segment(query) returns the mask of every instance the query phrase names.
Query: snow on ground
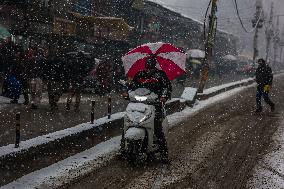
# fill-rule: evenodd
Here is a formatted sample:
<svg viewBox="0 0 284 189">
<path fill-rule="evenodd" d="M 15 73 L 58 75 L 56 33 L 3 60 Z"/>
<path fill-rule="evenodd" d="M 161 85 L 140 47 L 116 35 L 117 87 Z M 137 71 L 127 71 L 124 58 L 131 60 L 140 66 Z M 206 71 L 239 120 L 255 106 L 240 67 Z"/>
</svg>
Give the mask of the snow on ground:
<svg viewBox="0 0 284 189">
<path fill-rule="evenodd" d="M 57 163 L 50 166 L 37 171 L 33 172 L 18 179 L 0 188 L 1 189 L 10 189 L 19 187 L 24 188 L 34 189 L 47 188 L 55 188 L 56 186 L 60 186 L 70 181 L 86 174 L 94 170 L 102 164 L 114 157 L 115 153 L 117 153 L 119 149 L 120 140 L 121 136 L 115 137 L 105 142 L 101 143 L 94 147 L 90 149 L 70 157 Z M 193 108 L 187 108 L 181 112 L 176 113 L 168 116 L 169 123 L 169 127 L 178 126 L 178 123 L 182 122 L 206 108 L 215 104 L 222 100 L 229 98 L 234 95 L 250 87 L 255 86 L 253 83 L 252 85 L 235 89 L 228 91 L 204 101 L 197 102 Z"/>
<path fill-rule="evenodd" d="M 220 94 L 208 99 L 209 100 L 200 101 L 196 101 L 196 102 L 192 108 L 187 108 L 180 112 L 177 112 L 171 115 L 167 116 L 168 118 L 170 127 L 177 125 L 182 122 L 189 118 L 191 116 L 193 116 L 197 114 L 201 111 L 211 106 L 220 101 L 228 98 L 235 95 L 240 92 L 255 85 L 256 84 L 250 84 L 252 85 L 237 88 Z"/>
<path fill-rule="evenodd" d="M 58 162 L 48 167 L 39 170 L 24 176 L 15 181 L 8 184 L 0 188 L 1 189 L 18 189 L 16 188 L 26 189 L 55 188 L 63 185 L 83 175 L 87 174 L 91 172 L 109 160 L 118 152 L 120 145 L 120 141 L 121 137 L 115 137 L 105 142 L 101 143 L 90 149 L 70 157 L 64 160 Z"/>
<path fill-rule="evenodd" d="M 0 96 L 0 110 L 9 105 L 9 104 L 11 105 L 15 105 L 13 104 L 11 104 L 10 103 L 11 99 L 6 97 Z M 19 100 L 19 103 L 23 103 L 24 101 L 23 97 L 21 96 Z"/>
<path fill-rule="evenodd" d="M 0 96 L 0 110 L 7 106 L 7 103 L 11 102 L 10 101 L 10 99 L 8 102 L 8 98 L 2 97 L 4 96 Z"/>
<path fill-rule="evenodd" d="M 248 188 L 255 189 L 273 188 L 274 189 L 283 189 L 284 187 L 284 120 L 283 120 L 275 134 L 273 135 L 274 147 L 271 153 L 267 154 L 261 161 L 259 161 L 257 166 L 255 167 L 254 172 L 253 178 L 248 182 Z M 277 78 L 284 75 L 284 73 L 280 73 L 275 76 L 275 78 Z"/>
<path fill-rule="evenodd" d="M 275 145 L 273 151 L 265 156 L 258 164 L 254 170 L 254 172 L 253 179 L 248 183 L 248 187 L 252 189 L 271 188 L 278 189 L 283 189 L 284 187 L 284 120 L 283 120 L 281 125 L 276 132 L 273 137 L 274 143 Z"/>
<path fill-rule="evenodd" d="M 15 148 L 13 143 L 9 145 L 1 147 L 0 148 L 0 157 L 7 156 L 5 155 L 11 154 L 15 154 L 29 149 L 29 148 L 38 146 L 53 141 L 84 131 L 95 127 L 99 127 L 104 124 L 111 121 L 123 118 L 123 117 L 125 113 L 123 112 L 118 112 L 120 113 L 112 114 L 111 119 L 106 118 L 108 117 L 101 118 L 96 120 L 94 124 L 88 123 L 84 123 L 74 127 L 65 129 L 52 133 L 34 138 L 31 139 L 26 141 L 22 141 L 19 148 Z"/>
</svg>

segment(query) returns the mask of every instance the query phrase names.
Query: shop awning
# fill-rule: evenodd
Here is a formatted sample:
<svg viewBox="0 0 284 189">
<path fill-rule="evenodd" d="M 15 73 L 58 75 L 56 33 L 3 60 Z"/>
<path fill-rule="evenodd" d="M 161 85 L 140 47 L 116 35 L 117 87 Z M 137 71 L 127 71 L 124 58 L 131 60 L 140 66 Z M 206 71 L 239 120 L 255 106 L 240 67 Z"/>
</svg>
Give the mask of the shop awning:
<svg viewBox="0 0 284 189">
<path fill-rule="evenodd" d="M 114 31 L 130 31 L 134 28 L 130 26 L 121 18 L 113 17 L 102 17 L 88 16 L 82 15 L 78 13 L 72 12 L 70 12 L 74 17 L 77 21 L 82 21 L 94 23 L 99 27 L 106 28 L 108 28 Z"/>
<path fill-rule="evenodd" d="M 93 16 L 89 16 L 83 15 L 79 13 L 74 12 L 70 12 L 70 14 L 72 14 L 75 19 L 76 20 L 80 22 L 81 21 L 85 22 L 89 22 L 94 23 L 95 17 Z"/>
<path fill-rule="evenodd" d="M 96 25 L 100 27 L 109 28 L 116 31 L 130 31 L 134 28 L 130 26 L 121 18 L 111 17 L 95 17 L 94 21 Z"/>
</svg>

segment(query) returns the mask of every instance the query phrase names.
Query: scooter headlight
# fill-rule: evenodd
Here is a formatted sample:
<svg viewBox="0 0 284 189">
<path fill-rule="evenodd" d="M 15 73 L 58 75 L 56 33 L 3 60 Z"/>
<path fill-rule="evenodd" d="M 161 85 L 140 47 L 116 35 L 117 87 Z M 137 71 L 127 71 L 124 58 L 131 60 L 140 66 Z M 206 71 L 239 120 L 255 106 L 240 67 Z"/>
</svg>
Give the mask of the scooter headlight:
<svg viewBox="0 0 284 189">
<path fill-rule="evenodd" d="M 145 96 L 135 96 L 135 98 L 134 96 L 135 100 L 140 101 L 146 101 L 147 99 L 147 97 Z"/>
</svg>

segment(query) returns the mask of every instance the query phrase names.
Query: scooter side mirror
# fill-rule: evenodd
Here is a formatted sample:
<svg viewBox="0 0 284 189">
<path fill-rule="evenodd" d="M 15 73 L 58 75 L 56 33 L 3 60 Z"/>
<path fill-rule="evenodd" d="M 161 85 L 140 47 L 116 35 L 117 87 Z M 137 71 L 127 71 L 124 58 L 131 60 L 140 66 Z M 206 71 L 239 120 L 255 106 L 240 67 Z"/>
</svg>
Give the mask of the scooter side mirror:
<svg viewBox="0 0 284 189">
<path fill-rule="evenodd" d="M 124 80 L 119 80 L 118 83 L 124 86 L 126 86 L 126 81 Z"/>
</svg>

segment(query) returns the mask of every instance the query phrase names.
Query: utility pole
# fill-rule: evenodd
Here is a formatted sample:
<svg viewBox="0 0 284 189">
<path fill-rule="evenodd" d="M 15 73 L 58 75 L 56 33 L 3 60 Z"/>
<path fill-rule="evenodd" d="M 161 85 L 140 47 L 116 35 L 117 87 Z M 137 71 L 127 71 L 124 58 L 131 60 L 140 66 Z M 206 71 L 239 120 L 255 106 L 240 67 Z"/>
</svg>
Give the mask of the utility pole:
<svg viewBox="0 0 284 189">
<path fill-rule="evenodd" d="M 274 33 L 273 30 L 274 32 L 273 27 L 273 22 L 274 8 L 274 4 L 272 1 L 271 5 L 270 20 L 269 18 L 268 27 L 267 27 L 265 32 L 266 36 L 267 43 L 266 46 L 266 63 L 268 60 L 270 48 L 270 44 L 271 40 L 273 37 Z"/>
<path fill-rule="evenodd" d="M 202 61 L 201 76 L 197 92 L 199 93 L 203 93 L 203 90 L 208 79 L 209 69 L 209 67 L 211 63 L 213 55 L 213 50 L 215 38 L 215 35 L 217 27 L 217 22 L 216 24 L 217 19 L 216 15 L 217 9 L 217 1 L 219 0 L 212 0 L 211 8 L 211 12 L 209 18 L 209 29 L 208 33 L 206 37 L 205 46 L 205 57 L 203 63 Z"/>
<path fill-rule="evenodd" d="M 279 26 L 279 16 L 277 16 L 277 21 L 275 29 L 274 42 L 274 54 L 273 67 L 277 66 L 276 65 L 276 61 L 278 53 L 278 49 L 280 41 L 280 38 L 279 33 L 280 35 Z"/>
<path fill-rule="evenodd" d="M 258 55 L 259 55 L 258 46 L 258 36 L 259 28 L 260 30 L 263 26 L 263 20 L 264 22 L 263 15 L 262 2 L 261 0 L 257 0 L 256 3 L 256 11 L 254 19 L 252 21 L 252 26 L 256 28 L 255 31 L 254 37 L 253 50 L 254 48 L 253 57 L 253 66 L 255 66 L 255 60 Z"/>
<path fill-rule="evenodd" d="M 281 49 L 280 56 L 280 61 L 282 64 L 282 56 L 284 44 L 284 26 L 283 24 L 282 30 L 280 42 Z"/>
</svg>

